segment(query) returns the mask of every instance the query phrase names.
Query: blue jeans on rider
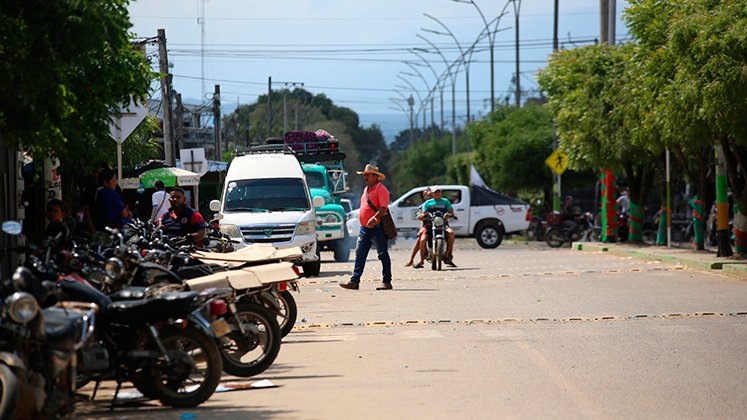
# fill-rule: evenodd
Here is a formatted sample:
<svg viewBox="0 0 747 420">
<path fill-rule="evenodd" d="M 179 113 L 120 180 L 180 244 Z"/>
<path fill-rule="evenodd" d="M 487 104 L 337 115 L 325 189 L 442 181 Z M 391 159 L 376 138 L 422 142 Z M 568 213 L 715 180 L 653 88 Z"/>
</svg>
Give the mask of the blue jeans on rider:
<svg viewBox="0 0 747 420">
<path fill-rule="evenodd" d="M 391 266 L 391 261 L 388 252 L 388 246 L 387 239 L 380 224 L 373 228 L 361 227 L 357 241 L 356 250 L 356 255 L 354 269 L 351 281 L 357 283 L 359 282 L 364 270 L 367 257 L 372 246 L 375 245 L 379 259 L 382 263 L 383 268 L 382 272 L 383 276 L 382 282 L 387 283 L 391 283 L 392 279 Z"/>
</svg>

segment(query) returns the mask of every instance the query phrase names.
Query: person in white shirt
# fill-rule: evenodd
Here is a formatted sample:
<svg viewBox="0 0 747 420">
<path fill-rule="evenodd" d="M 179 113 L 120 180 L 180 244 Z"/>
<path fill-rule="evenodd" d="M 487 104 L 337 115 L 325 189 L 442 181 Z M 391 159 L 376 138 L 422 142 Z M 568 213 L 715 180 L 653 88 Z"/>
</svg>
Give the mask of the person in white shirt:
<svg viewBox="0 0 747 420">
<path fill-rule="evenodd" d="M 630 206 L 630 201 L 628 195 L 628 190 L 627 188 L 622 191 L 622 192 L 620 196 L 616 201 L 617 204 L 620 210 L 620 214 L 626 214 L 629 212 Z"/>
<path fill-rule="evenodd" d="M 152 211 L 150 220 L 154 223 L 158 223 L 163 215 L 167 213 L 170 207 L 169 200 L 169 194 L 166 193 L 163 181 L 158 180 L 155 184 L 155 191 L 152 196 Z"/>
</svg>

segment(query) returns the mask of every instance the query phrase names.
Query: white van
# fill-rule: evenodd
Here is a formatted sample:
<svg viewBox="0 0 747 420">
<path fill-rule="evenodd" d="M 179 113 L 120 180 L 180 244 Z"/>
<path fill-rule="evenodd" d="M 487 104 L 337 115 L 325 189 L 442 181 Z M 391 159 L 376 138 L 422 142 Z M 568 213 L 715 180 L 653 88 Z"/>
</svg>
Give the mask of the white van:
<svg viewBox="0 0 747 420">
<path fill-rule="evenodd" d="M 222 200 L 213 200 L 210 204 L 210 209 L 219 213 L 221 231 L 240 243 L 235 246 L 239 248 L 255 243 L 268 243 L 280 249 L 298 246 L 303 252 L 302 267 L 306 276 L 317 276 L 320 270 L 320 259 L 317 252 L 316 225 L 314 208 L 324 206 L 323 197 L 317 197 L 312 201 L 301 165 L 292 152 L 274 151 L 249 151 L 246 155 L 234 157 L 229 167 L 222 190 Z"/>
</svg>

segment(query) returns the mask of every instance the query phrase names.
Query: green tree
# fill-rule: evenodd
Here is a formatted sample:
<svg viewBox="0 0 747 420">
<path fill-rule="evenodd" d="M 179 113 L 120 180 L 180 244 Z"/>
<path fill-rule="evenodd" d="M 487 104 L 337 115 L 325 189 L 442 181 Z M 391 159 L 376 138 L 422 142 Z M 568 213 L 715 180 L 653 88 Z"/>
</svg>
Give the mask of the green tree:
<svg viewBox="0 0 747 420">
<path fill-rule="evenodd" d="M 118 111 L 122 103 L 129 103 L 131 97 L 145 102 L 153 75 L 143 53 L 131 45 L 130 26 L 126 0 L 72 0 L 49 2 L 41 0 L 0 2 L 0 73 L 0 140 L 11 147 L 24 148 L 37 159 L 55 152 L 60 158 L 64 192 L 72 192 L 72 179 L 108 157 L 104 153 L 115 142 L 108 136 L 110 115 Z"/>
<path fill-rule="evenodd" d="M 639 89 L 640 77 L 633 60 L 635 45 L 629 44 L 618 47 L 598 45 L 557 52 L 552 57 L 546 69 L 541 72 L 539 78 L 540 87 L 549 94 L 549 105 L 555 117 L 560 148 L 568 154 L 570 167 L 577 169 L 593 169 L 609 168 L 623 172 L 629 183 L 631 208 L 638 229 L 631 231 L 631 240 L 640 240 L 640 226 L 637 222 L 643 218 L 640 207 L 653 180 L 656 157 L 662 145 L 657 142 L 650 143 L 659 147 L 641 147 L 640 142 L 646 143 L 656 136 L 654 132 L 640 130 L 640 121 L 645 110 L 641 105 L 636 93 Z"/>
<path fill-rule="evenodd" d="M 468 130 L 474 149 L 474 164 L 487 183 L 495 189 L 514 195 L 523 190 L 545 190 L 551 187 L 552 179 L 550 171 L 543 161 L 552 153 L 552 121 L 550 113 L 544 106 L 531 102 L 520 108 L 506 106 L 500 107 L 486 119 L 471 124 Z"/>
<path fill-rule="evenodd" d="M 680 2 L 661 2 L 650 0 L 634 0 L 627 14 L 632 32 L 646 52 L 644 64 L 651 75 L 656 109 L 663 134 L 668 138 L 690 148 L 702 146 L 704 141 L 723 146 L 728 168 L 728 178 L 739 211 L 734 220 L 735 228 L 742 232 L 747 232 L 747 130 L 744 121 L 747 110 L 747 73 L 743 70 L 747 65 L 747 57 L 744 53 L 747 47 L 747 1 L 684 0 Z"/>
</svg>

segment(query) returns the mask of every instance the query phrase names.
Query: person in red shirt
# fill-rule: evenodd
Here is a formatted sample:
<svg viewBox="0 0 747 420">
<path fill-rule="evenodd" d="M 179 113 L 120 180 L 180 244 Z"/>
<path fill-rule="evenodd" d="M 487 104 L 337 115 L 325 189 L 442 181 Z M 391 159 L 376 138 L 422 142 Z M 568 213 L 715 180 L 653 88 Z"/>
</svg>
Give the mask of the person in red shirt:
<svg viewBox="0 0 747 420">
<path fill-rule="evenodd" d="M 388 242 L 380 223 L 382 217 L 388 211 L 389 197 L 389 190 L 380 182 L 386 178 L 375 165 L 367 164 L 363 172 L 356 172 L 362 174 L 366 185 L 361 200 L 361 206 L 359 210 L 359 219 L 361 226 L 357 241 L 355 264 L 353 274 L 349 282 L 339 284 L 346 289 L 358 290 L 360 281 L 371 246 L 375 245 L 378 253 L 378 257 L 382 264 L 382 283 L 376 290 L 392 290 L 391 260 L 388 251 Z"/>
<path fill-rule="evenodd" d="M 177 236 L 185 236 L 189 241 L 199 245 L 204 237 L 205 233 L 205 221 L 202 215 L 198 212 L 186 205 L 186 197 L 184 192 L 180 187 L 176 187 L 171 190 L 169 200 L 171 207 L 168 212 L 163 215 L 160 220 L 160 225 L 166 234 Z"/>
</svg>

